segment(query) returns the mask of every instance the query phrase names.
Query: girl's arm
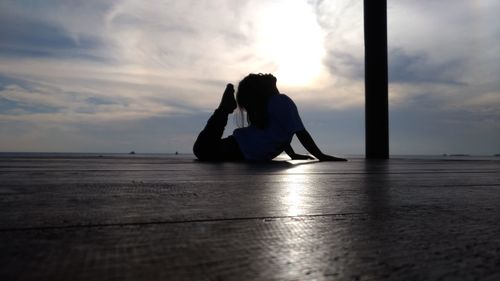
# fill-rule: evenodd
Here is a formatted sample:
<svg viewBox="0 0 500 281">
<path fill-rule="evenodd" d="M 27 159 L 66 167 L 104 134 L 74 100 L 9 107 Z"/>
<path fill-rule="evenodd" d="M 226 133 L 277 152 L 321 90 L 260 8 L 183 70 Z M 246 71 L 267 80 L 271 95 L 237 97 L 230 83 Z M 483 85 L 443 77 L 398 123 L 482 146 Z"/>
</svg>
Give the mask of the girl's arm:
<svg viewBox="0 0 500 281">
<path fill-rule="evenodd" d="M 305 128 L 304 130 L 298 131 L 296 134 L 299 140 L 304 147 L 308 151 L 318 159 L 318 160 L 323 161 L 347 161 L 346 159 L 334 157 L 334 156 L 327 155 L 321 152 L 321 151 L 317 146 L 311 136 Z"/>
<path fill-rule="evenodd" d="M 285 147 L 285 151 L 289 157 L 293 160 L 308 160 L 315 159 L 310 156 L 308 155 L 303 155 L 295 153 L 290 144 L 289 144 Z"/>
</svg>

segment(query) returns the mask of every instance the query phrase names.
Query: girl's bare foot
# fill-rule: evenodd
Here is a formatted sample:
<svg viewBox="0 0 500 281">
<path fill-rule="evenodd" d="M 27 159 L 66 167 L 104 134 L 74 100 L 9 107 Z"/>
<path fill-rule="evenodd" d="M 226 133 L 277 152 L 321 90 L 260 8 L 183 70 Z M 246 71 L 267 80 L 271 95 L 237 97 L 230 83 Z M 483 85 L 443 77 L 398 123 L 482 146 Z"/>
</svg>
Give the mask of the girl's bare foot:
<svg viewBox="0 0 500 281">
<path fill-rule="evenodd" d="M 234 91 L 235 93 L 234 86 L 231 84 L 227 84 L 226 88 L 223 94 L 219 107 L 219 109 L 223 110 L 224 112 L 231 113 L 236 109 L 237 105 L 236 101 L 234 97 Z"/>
</svg>

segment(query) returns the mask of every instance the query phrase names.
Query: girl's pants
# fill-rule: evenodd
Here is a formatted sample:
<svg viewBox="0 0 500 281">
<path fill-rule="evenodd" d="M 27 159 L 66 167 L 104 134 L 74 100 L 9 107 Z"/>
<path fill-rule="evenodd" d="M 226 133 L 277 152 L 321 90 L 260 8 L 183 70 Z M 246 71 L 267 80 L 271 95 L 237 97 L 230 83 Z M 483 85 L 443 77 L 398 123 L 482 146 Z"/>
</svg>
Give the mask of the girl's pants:
<svg viewBox="0 0 500 281">
<path fill-rule="evenodd" d="M 244 157 L 236 141 L 232 135 L 226 138 L 222 138 L 223 133 L 228 120 L 228 114 L 218 109 L 216 109 L 213 115 L 209 119 L 204 129 L 200 133 L 194 145 L 193 150 L 194 153 L 197 158 L 202 161 L 243 161 Z"/>
</svg>

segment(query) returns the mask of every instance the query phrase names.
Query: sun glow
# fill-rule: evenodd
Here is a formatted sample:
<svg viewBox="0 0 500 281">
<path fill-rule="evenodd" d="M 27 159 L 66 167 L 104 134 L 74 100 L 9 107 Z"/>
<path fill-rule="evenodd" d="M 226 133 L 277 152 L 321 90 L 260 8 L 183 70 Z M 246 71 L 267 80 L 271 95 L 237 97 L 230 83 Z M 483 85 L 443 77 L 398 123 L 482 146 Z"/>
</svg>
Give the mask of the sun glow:
<svg viewBox="0 0 500 281">
<path fill-rule="evenodd" d="M 257 53 L 270 68 L 263 71 L 274 73 L 281 85 L 294 86 L 305 86 L 314 82 L 320 75 L 323 69 L 322 62 L 324 54 L 324 39 L 325 35 L 317 21 L 312 7 L 304 1 L 293 0 L 272 2 L 267 9 L 259 10 Z"/>
</svg>

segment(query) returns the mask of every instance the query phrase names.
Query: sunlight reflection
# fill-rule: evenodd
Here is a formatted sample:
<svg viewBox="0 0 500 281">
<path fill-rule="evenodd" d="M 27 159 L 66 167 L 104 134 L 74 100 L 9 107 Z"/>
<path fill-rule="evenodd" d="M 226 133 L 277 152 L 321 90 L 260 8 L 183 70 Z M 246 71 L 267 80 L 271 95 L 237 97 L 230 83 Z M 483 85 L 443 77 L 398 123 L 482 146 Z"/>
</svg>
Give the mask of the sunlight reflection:
<svg viewBox="0 0 500 281">
<path fill-rule="evenodd" d="M 309 165 L 297 165 L 297 166 L 286 171 L 286 174 L 283 176 L 282 181 L 284 185 L 283 193 L 281 197 L 281 202 L 286 208 L 288 216 L 295 216 L 305 214 L 306 210 L 308 206 L 307 199 L 310 192 L 310 178 L 307 174 L 307 170 L 309 169 Z"/>
</svg>

